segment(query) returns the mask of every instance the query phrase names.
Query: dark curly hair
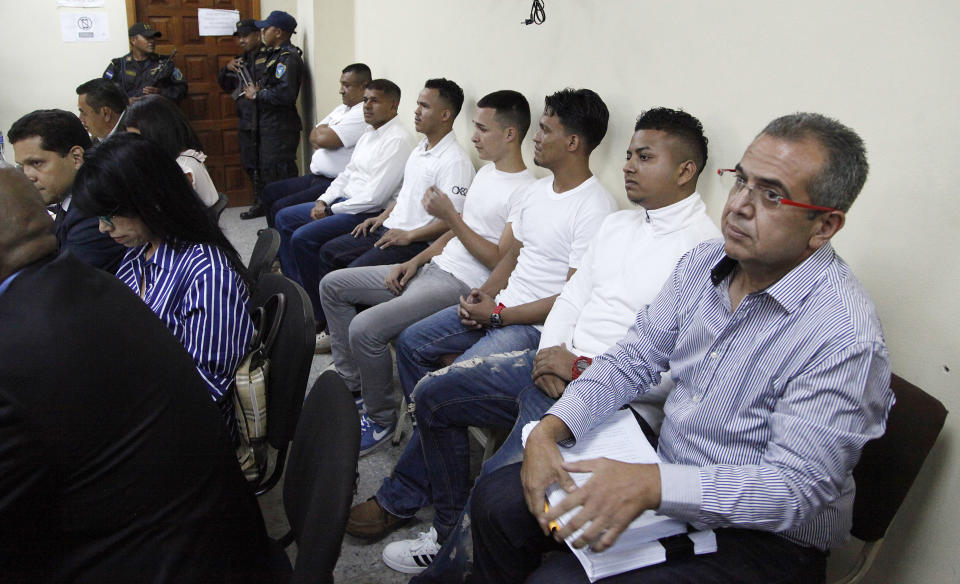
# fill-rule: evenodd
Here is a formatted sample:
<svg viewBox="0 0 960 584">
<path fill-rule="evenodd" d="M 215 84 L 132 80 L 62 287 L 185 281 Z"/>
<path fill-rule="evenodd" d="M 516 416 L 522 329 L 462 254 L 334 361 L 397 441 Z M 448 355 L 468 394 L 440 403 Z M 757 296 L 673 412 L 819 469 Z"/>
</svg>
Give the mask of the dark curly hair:
<svg viewBox="0 0 960 584">
<path fill-rule="evenodd" d="M 544 112 L 547 116 L 556 115 L 568 134 L 575 134 L 581 137 L 588 154 L 600 144 L 606 134 L 609 118 L 608 108 L 598 94 L 591 90 L 566 88 L 546 97 Z"/>
</svg>

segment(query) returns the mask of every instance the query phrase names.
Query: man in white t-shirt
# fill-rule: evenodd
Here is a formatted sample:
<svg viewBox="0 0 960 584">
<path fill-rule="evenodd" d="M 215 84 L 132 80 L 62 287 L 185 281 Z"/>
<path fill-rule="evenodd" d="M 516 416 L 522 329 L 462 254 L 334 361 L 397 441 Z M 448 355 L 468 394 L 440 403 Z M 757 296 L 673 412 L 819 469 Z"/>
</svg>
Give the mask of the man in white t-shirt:
<svg viewBox="0 0 960 584">
<path fill-rule="evenodd" d="M 413 146 L 413 138 L 396 117 L 400 96 L 400 88 L 390 80 L 376 79 L 369 83 L 364 91 L 363 116 L 369 127 L 358 141 L 350 160 L 345 169 L 316 200 L 283 209 L 276 216 L 276 226 L 281 236 L 279 258 L 284 275 L 302 284 L 312 301 L 315 315 L 321 328 L 325 325 L 318 292 L 319 276 L 319 250 L 323 244 L 340 235 L 347 234 L 364 221 L 379 214 L 398 190 L 403 179 L 404 164 Z"/>
<path fill-rule="evenodd" d="M 609 115 L 606 105 L 594 91 L 565 89 L 547 97 L 534 142 L 534 162 L 554 173 L 524 188 L 524 201 L 509 219 L 517 244 L 497 265 L 484 285 L 461 298 L 459 305 L 449 307 L 407 328 L 396 341 L 397 364 L 402 388 L 408 398 L 421 378 L 439 369 L 444 355 L 461 353 L 452 367 L 470 367 L 482 356 L 510 351 L 524 351 L 537 347 L 544 319 L 569 276 L 577 270 L 591 240 L 606 216 L 617 208 L 614 199 L 592 174 L 589 167 L 590 154 L 605 136 Z M 445 504 L 444 485 L 431 485 L 422 443 L 416 432 L 390 476 L 386 479 L 375 497 L 352 508 L 347 531 L 353 535 L 379 538 L 431 501 L 435 503 L 434 527 L 426 536 L 434 546 L 452 530 L 461 509 Z M 384 561 L 396 569 L 417 570 L 410 553 L 388 556 L 385 549 Z M 470 456 L 467 448 L 446 459 L 429 461 L 441 465 L 456 463 Z"/>
<path fill-rule="evenodd" d="M 341 75 L 339 92 L 342 102 L 313 128 L 309 136 L 310 144 L 314 150 L 310 165 L 310 172 L 302 176 L 273 182 L 265 185 L 258 201 L 248 210 L 241 214 L 241 219 L 250 219 L 266 215 L 267 226 L 274 227 L 276 214 L 279 210 L 298 204 L 315 201 L 318 196 L 327 190 L 332 181 L 341 173 L 349 162 L 355 146 L 361 136 L 369 127 L 363 116 L 363 91 L 372 78 L 370 69 L 365 63 L 354 63 L 344 68 Z"/>
<path fill-rule="evenodd" d="M 430 243 L 448 230 L 447 224 L 431 215 L 422 204 L 423 196 L 432 186 L 447 195 L 458 213 L 462 211 L 467 192 L 475 174 L 473 163 L 453 132 L 453 123 L 463 104 L 463 91 L 455 82 L 442 78 L 428 79 L 418 97 L 414 118 L 416 131 L 425 135 L 407 159 L 400 191 L 382 213 L 359 224 L 352 232 L 328 241 L 320 249 L 318 271 L 310 276 L 301 271 L 305 288 L 313 283 L 313 294 L 318 293 L 319 282 L 325 275 L 339 268 L 396 264 L 407 261 L 427 249 Z M 324 344 L 327 334 L 323 332 L 318 340 L 318 347 Z M 301 256 L 300 249 L 294 248 L 299 260 Z M 322 317 L 322 309 L 318 314 L 318 323 Z"/>
<path fill-rule="evenodd" d="M 484 96 L 477 104 L 473 142 L 481 159 L 491 162 L 480 169 L 470 186 L 461 217 L 446 194 L 431 186 L 424 195 L 422 203 L 427 212 L 445 222 L 451 228 L 420 254 L 401 264 L 348 268 L 331 272 L 320 282 L 320 297 L 328 325 L 334 364 L 350 389 L 363 397 L 361 457 L 387 440 L 395 427 L 398 402 L 393 386 L 393 362 L 389 344 L 405 327 L 454 303 L 486 280 L 491 270 L 514 242 L 507 220 L 512 209 L 520 203 L 516 195 L 536 179 L 523 162 L 521 144 L 530 124 L 529 104 L 521 93 L 505 90 Z M 358 314 L 356 305 L 372 307 Z"/>
<path fill-rule="evenodd" d="M 594 356 L 603 352 L 624 336 L 641 307 L 652 301 L 681 256 L 697 244 L 721 236 L 695 188 L 707 158 L 707 141 L 700 122 L 688 113 L 666 108 L 656 108 L 643 112 L 637 120 L 623 169 L 627 197 L 637 208 L 609 214 L 592 241 L 579 270 L 568 280 L 544 324 L 538 350 L 488 356 L 471 369 L 451 367 L 446 375 L 425 378 L 416 388 L 418 412 L 425 408 L 438 412 L 418 427 L 429 445 L 438 439 L 455 441 L 468 425 L 491 425 L 505 429 L 516 418 L 511 434 L 496 454 L 484 463 L 482 475 L 522 460 L 521 430 L 527 422 L 539 419 L 563 392 L 567 384 L 590 365 Z M 454 531 L 417 582 L 463 581 L 472 549 L 467 503 Z M 651 434 L 657 433 L 662 415 L 662 402 L 673 385 L 667 376 L 659 388 L 633 407 L 641 413 Z M 436 404 L 446 398 L 441 393 L 450 385 L 466 387 L 472 397 L 469 411 L 455 411 L 450 407 L 439 409 Z M 460 503 L 469 487 L 466 476 L 448 477 L 458 490 Z M 484 418 L 472 419 L 472 412 L 485 411 Z M 500 412 L 499 418 L 490 417 L 489 411 Z M 502 397 L 519 396 L 516 402 Z"/>
</svg>

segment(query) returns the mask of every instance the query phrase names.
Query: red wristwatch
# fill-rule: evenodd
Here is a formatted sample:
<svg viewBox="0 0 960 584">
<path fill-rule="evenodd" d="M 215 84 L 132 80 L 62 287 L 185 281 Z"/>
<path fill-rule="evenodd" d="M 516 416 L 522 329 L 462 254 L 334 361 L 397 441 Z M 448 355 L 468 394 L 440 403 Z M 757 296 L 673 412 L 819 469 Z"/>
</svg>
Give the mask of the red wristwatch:
<svg viewBox="0 0 960 584">
<path fill-rule="evenodd" d="M 499 303 L 490 316 L 490 326 L 493 328 L 499 328 L 505 325 L 504 324 L 500 313 L 505 307 L 504 303 Z"/>
<path fill-rule="evenodd" d="M 573 380 L 578 378 L 592 363 L 592 359 L 588 357 L 583 356 L 579 356 L 574 362 L 572 368 L 571 375 L 572 375 L 571 379 Z"/>
</svg>

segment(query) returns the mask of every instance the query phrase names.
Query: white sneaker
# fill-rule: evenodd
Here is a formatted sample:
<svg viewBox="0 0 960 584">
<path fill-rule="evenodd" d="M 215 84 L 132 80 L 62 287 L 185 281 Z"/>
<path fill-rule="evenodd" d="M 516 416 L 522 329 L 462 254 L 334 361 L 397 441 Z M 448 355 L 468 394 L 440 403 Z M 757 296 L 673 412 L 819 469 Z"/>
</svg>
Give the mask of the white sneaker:
<svg viewBox="0 0 960 584">
<path fill-rule="evenodd" d="M 402 573 L 415 574 L 422 572 L 432 563 L 441 546 L 437 543 L 437 532 L 432 526 L 428 532 L 421 532 L 416 539 L 395 541 L 387 545 L 382 552 L 382 559 L 387 566 Z"/>
<path fill-rule="evenodd" d="M 324 331 L 317 334 L 316 337 L 315 354 L 330 353 L 331 349 L 331 340 L 330 335 Z"/>
</svg>

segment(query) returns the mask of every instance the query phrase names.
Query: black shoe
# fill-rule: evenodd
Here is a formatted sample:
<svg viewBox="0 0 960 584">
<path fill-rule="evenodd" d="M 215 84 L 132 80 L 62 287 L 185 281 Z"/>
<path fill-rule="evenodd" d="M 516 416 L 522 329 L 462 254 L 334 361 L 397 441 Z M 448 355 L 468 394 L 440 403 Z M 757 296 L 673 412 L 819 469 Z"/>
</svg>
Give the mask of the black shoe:
<svg viewBox="0 0 960 584">
<path fill-rule="evenodd" d="M 241 219 L 245 220 L 257 218 L 265 216 L 265 210 L 261 204 L 257 203 L 253 205 L 247 210 L 241 213 L 240 216 Z"/>
</svg>

